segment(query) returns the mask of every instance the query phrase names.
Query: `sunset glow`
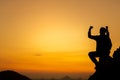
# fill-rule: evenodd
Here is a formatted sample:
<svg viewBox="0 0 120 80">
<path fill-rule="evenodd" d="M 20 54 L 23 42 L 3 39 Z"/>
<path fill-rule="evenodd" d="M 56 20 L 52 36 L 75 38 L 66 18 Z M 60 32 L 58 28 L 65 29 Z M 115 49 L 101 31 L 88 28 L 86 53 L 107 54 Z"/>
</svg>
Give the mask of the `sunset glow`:
<svg viewBox="0 0 120 80">
<path fill-rule="evenodd" d="M 119 33 L 120 25 L 120 15 L 119 17 L 120 11 L 120 4 L 119 6 L 120 1 L 118 0 L 108 0 L 100 1 L 90 0 L 92 1 L 84 0 L 29 0 L 11 0 L 13 1 L 5 0 L 0 0 L 0 70 L 4 70 L 8 69 L 17 70 L 15 71 L 26 73 L 27 71 L 32 73 L 33 72 L 37 74 L 37 72 L 41 73 L 42 72 L 63 73 L 63 75 L 66 73 L 81 73 L 81 72 L 85 73 L 93 72 L 94 70 L 94 65 L 90 60 L 88 56 L 88 52 L 96 50 L 95 49 L 96 45 L 94 41 L 88 39 L 87 33 L 88 31 L 89 26 L 93 25 L 94 27 L 92 34 L 99 34 L 99 28 L 102 26 L 107 26 L 109 27 L 110 35 L 113 45 L 111 52 L 111 55 L 116 48 L 120 46 L 120 36 L 119 38 L 120 31 Z"/>
</svg>

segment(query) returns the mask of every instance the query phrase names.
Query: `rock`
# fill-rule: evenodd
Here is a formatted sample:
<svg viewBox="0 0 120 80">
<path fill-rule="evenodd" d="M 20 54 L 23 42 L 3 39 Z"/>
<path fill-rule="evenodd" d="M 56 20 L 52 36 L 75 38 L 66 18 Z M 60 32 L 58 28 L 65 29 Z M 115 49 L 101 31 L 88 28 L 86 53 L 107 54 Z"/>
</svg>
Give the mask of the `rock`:
<svg viewBox="0 0 120 80">
<path fill-rule="evenodd" d="M 108 57 L 104 57 L 101 61 L 100 60 L 98 65 L 96 65 L 95 71 L 96 70 L 94 74 L 90 76 L 88 80 L 120 80 L 120 48 L 118 48 L 115 52 L 114 50 L 113 57 L 113 58 L 109 56 Z"/>
</svg>

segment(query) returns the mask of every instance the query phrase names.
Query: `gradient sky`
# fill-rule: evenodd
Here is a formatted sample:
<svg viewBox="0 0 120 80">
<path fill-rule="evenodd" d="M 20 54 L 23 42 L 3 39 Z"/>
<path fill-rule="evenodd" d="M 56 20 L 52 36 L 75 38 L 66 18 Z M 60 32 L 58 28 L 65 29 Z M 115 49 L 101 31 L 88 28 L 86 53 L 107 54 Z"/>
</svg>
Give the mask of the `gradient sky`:
<svg viewBox="0 0 120 80">
<path fill-rule="evenodd" d="M 120 21 L 120 0 L 0 0 L 0 70 L 4 70 L 8 69 L 15 70 L 19 72 L 21 72 L 31 77 L 36 77 L 40 74 L 42 74 L 42 76 L 58 76 L 56 73 L 65 75 L 67 73 L 75 76 L 80 74 L 81 73 L 85 73 L 94 72 L 94 65 L 90 60 L 88 57 L 88 52 L 90 51 L 94 51 L 95 49 L 95 41 L 88 39 L 87 35 L 88 29 L 90 25 L 93 25 L 94 27 L 92 34 L 99 34 L 99 28 L 102 26 L 107 26 L 109 27 L 110 35 L 113 45 L 111 52 L 111 57 L 113 52 L 113 51 L 120 46 Z"/>
</svg>

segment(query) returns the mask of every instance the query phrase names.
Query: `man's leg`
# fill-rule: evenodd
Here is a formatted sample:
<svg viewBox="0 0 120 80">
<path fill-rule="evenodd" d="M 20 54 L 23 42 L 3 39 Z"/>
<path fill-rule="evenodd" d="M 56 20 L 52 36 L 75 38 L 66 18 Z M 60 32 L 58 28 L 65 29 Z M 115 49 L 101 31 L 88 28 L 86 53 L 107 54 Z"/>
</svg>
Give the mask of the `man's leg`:
<svg viewBox="0 0 120 80">
<path fill-rule="evenodd" d="M 89 54 L 88 54 L 93 63 L 96 65 L 98 64 L 98 62 L 96 58 L 97 57 L 98 57 L 97 53 L 95 52 L 89 52 Z"/>
</svg>

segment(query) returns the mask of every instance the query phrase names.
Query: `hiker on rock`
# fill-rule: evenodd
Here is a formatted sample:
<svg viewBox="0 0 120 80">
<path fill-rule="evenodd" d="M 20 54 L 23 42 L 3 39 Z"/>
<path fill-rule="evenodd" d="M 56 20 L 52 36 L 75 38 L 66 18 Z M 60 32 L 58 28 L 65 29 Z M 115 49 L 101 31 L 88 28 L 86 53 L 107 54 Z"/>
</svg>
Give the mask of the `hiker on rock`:
<svg viewBox="0 0 120 80">
<path fill-rule="evenodd" d="M 99 57 L 105 57 L 109 56 L 112 45 L 110 37 L 109 38 L 110 34 L 109 36 L 108 26 L 104 27 L 106 28 L 102 27 L 100 29 L 100 35 L 91 35 L 91 29 L 94 27 L 92 26 L 91 25 L 88 31 L 88 38 L 92 39 L 96 41 L 96 51 L 89 52 L 89 54 L 88 54 L 90 58 L 96 66 L 98 63 L 97 59 L 95 58 L 97 57 L 101 58 Z"/>
</svg>

